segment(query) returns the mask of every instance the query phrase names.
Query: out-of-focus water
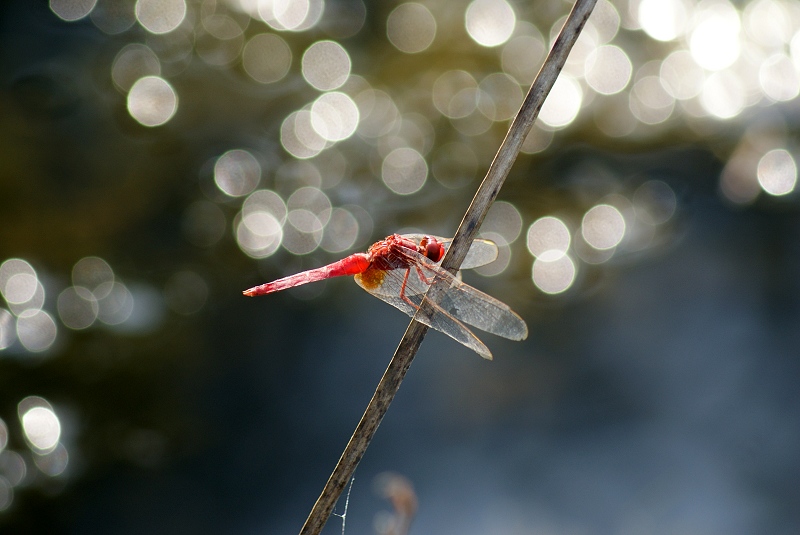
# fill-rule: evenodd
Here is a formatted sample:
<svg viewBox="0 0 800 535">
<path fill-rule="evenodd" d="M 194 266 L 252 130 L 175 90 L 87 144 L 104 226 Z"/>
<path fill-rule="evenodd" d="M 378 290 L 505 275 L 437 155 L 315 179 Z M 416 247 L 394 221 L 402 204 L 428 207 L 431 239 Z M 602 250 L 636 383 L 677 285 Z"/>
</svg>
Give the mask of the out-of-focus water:
<svg viewBox="0 0 800 535">
<path fill-rule="evenodd" d="M 452 236 L 570 5 L 561 2 L 515 3 L 503 0 L 370 4 L 358 0 L 268 1 L 222 0 L 13 0 L 0 10 L 0 528 L 11 533 L 290 533 L 298 531 L 344 447 L 409 320 L 343 278 L 251 300 L 240 295 L 247 287 L 336 260 L 396 231 Z M 381 474 L 396 472 L 411 484 L 419 506 L 410 533 L 795 534 L 799 528 L 797 479 L 800 474 L 799 322 L 800 264 L 796 150 L 800 2 L 600 1 L 481 231 L 500 246 L 498 261 L 464 274 L 465 281 L 507 303 L 527 321 L 531 335 L 522 343 L 477 333 L 495 355 L 490 363 L 438 333 L 431 331 L 355 476 L 347 511 L 347 533 L 386 533 L 393 505 L 381 496 Z M 333 516 L 324 533 L 341 533 L 341 520 Z"/>
</svg>

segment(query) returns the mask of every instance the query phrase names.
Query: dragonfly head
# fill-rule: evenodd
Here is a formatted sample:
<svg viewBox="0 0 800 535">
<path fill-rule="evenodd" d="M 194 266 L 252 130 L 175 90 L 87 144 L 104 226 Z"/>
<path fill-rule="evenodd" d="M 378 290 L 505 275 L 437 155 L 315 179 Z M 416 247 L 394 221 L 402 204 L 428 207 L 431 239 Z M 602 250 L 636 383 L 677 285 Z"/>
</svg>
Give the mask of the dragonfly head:
<svg viewBox="0 0 800 535">
<path fill-rule="evenodd" d="M 439 262 L 443 257 L 445 253 L 445 249 L 444 245 L 434 238 L 427 236 L 425 236 L 420 242 L 421 253 L 426 257 L 434 262 Z"/>
</svg>

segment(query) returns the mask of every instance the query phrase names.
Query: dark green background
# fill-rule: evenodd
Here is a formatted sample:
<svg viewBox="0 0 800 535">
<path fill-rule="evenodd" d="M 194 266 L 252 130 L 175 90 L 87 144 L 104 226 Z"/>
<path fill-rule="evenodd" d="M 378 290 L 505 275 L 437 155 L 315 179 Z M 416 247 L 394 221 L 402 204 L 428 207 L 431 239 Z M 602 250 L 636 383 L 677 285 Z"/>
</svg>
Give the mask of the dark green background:
<svg viewBox="0 0 800 535">
<path fill-rule="evenodd" d="M 147 38 L 141 27 L 108 37 L 86 20 L 68 24 L 56 18 L 43 1 L 15 0 L 0 7 L 0 259 L 23 257 L 44 277 L 50 311 L 76 260 L 89 255 L 104 257 L 122 280 L 161 290 L 175 272 L 190 268 L 206 280 L 210 294 L 201 312 L 187 317 L 165 310 L 151 330 L 130 333 L 98 327 L 75 333 L 60 324 L 58 344 L 43 356 L 10 349 L 0 353 L 0 415 L 10 428 L 9 448 L 29 456 L 16 415 L 17 402 L 29 395 L 43 396 L 62 417 L 71 464 L 57 479 L 31 471 L 0 518 L 0 529 L 8 533 L 289 533 L 298 531 L 366 405 L 407 323 L 407 318 L 343 279 L 330 281 L 316 298 L 293 292 L 246 300 L 240 290 L 282 274 L 335 260 L 323 251 L 299 260 L 284 251 L 257 263 L 239 250 L 230 230 L 238 205 L 219 203 L 227 218 L 226 236 L 210 249 L 192 245 L 181 230 L 184 210 L 203 196 L 203 164 L 233 147 L 281 153 L 277 133 L 284 116 L 316 97 L 299 79 L 298 57 L 308 44 L 327 35 L 321 30 L 285 35 L 296 55 L 289 78 L 272 88 L 257 87 L 237 68 L 211 68 L 195 57 L 188 69 L 169 79 L 181 96 L 179 112 L 167 125 L 149 130 L 132 121 L 110 79 L 111 60 L 125 44 Z M 662 179 L 677 193 L 678 210 L 654 246 L 595 267 L 582 264 L 574 288 L 551 298 L 534 289 L 523 238 L 512 244 L 513 264 L 495 279 L 467 275 L 465 280 L 506 302 L 528 321 L 530 337 L 520 344 L 482 335 L 496 357 L 490 364 L 438 333 L 430 333 L 357 473 L 347 518 L 347 533 L 371 533 L 374 515 L 391 507 L 372 490 L 373 478 L 386 470 L 401 473 L 413 483 L 421 505 L 411 533 L 796 533 L 800 528 L 800 413 L 798 348 L 800 340 L 800 232 L 796 195 L 736 208 L 719 198 L 720 171 L 748 125 L 760 120 L 784 120 L 790 141 L 796 138 L 797 102 L 753 108 L 729 123 L 708 120 L 707 136 L 689 128 L 677 112 L 665 128 L 617 140 L 603 137 L 586 117 L 556 134 L 547 152 L 520 158 L 499 198 L 515 203 L 527 225 L 549 213 L 578 214 L 608 191 L 603 176 L 614 175 L 614 190 L 630 196 L 645 179 Z M 440 235 L 452 235 L 480 178 L 452 191 L 431 180 L 419 194 L 374 202 L 363 195 L 382 186 L 366 172 L 359 140 L 342 142 L 350 168 L 330 197 L 366 207 L 375 222 L 366 244 L 402 227 L 415 226 Z M 388 6 L 368 7 L 365 27 L 343 42 L 353 56 L 353 71 L 389 92 L 401 92 L 413 74 L 460 68 L 483 75 L 498 69 L 498 57 L 462 36 L 464 49 L 442 47 L 419 57 L 403 56 L 384 37 Z M 438 121 L 436 144 L 459 138 L 446 121 Z M 495 149 L 507 125 L 500 123 L 480 143 Z M 621 30 L 622 39 L 654 49 L 642 33 Z M 533 21 L 540 12 L 520 3 L 517 14 Z M 325 533 L 340 533 L 340 522 L 333 518 Z M 560 17 L 569 5 L 557 2 Z"/>
</svg>

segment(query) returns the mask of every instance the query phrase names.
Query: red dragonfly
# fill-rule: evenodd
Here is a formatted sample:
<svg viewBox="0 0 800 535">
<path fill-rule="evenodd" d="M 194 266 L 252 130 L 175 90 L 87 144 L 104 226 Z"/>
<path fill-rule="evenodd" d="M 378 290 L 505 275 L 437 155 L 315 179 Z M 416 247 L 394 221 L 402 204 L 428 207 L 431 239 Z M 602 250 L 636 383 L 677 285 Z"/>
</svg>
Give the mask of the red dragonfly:
<svg viewBox="0 0 800 535">
<path fill-rule="evenodd" d="M 464 324 L 513 340 L 526 339 L 528 332 L 525 322 L 505 304 L 462 282 L 439 265 L 450 243 L 447 239 L 416 234 L 402 235 L 393 234 L 371 246 L 366 253 L 356 253 L 329 265 L 306 271 L 251 288 L 242 293 L 247 296 L 263 295 L 305 284 L 334 277 L 354 275 L 357 283 L 369 293 L 413 317 L 417 311 L 427 290 L 437 277 L 444 280 L 447 287 L 439 303 L 434 306 L 430 319 L 421 314 L 417 319 L 430 327 L 447 335 L 476 352 L 484 358 L 492 360 L 491 352 Z M 479 267 L 494 260 L 498 253 L 497 246 L 489 240 L 474 240 L 461 268 Z"/>
</svg>

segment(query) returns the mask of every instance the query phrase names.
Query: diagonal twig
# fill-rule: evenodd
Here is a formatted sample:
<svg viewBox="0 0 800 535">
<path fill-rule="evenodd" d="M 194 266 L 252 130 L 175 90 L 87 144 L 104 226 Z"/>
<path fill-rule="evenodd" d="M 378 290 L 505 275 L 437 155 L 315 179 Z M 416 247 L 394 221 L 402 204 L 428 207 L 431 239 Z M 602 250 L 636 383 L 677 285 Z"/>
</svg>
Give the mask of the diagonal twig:
<svg viewBox="0 0 800 535">
<path fill-rule="evenodd" d="M 572 10 L 525 99 L 463 219 L 441 266 L 454 273 L 461 264 L 485 216 L 498 194 L 545 100 L 563 67 L 568 55 L 590 15 L 597 0 L 577 0 Z M 319 535 L 341 494 L 363 456 L 422 342 L 428 327 L 412 319 L 350 440 L 301 530 L 299 535 Z M 434 284 L 421 304 L 417 314 L 431 314 L 430 301 L 436 302 L 440 285 Z"/>
</svg>

